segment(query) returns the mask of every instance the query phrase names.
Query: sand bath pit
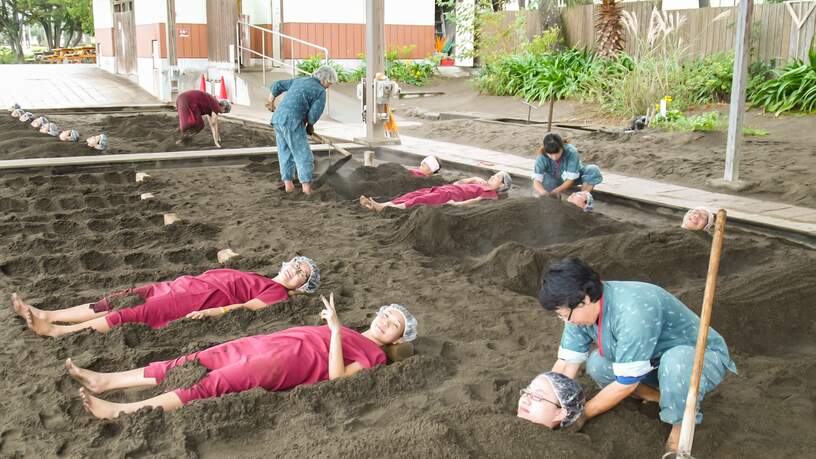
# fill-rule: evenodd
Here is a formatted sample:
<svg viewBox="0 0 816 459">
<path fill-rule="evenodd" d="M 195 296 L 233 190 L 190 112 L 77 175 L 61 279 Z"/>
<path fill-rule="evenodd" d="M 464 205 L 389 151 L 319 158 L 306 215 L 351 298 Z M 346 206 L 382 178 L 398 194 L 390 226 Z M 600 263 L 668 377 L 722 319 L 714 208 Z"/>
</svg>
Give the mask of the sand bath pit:
<svg viewBox="0 0 816 459">
<path fill-rule="evenodd" d="M 174 111 L 156 112 L 117 114 L 46 114 L 49 120 L 57 124 L 61 130 L 75 129 L 81 134 L 79 143 L 60 142 L 58 138 L 37 132 L 33 127 L 9 116 L 0 116 L 0 160 L 115 154 L 201 150 L 216 149 L 208 126 L 183 145 L 175 145 L 180 136 L 178 130 L 178 118 Z M 276 145 L 273 127 L 255 124 L 247 125 L 222 117 L 220 125 L 221 144 L 223 148 L 237 148 L 271 146 Z M 88 147 L 85 142 L 86 138 L 102 133 L 108 134 L 109 146 L 104 153 Z"/>
<path fill-rule="evenodd" d="M 602 209 L 590 215 L 556 201 L 518 198 L 459 208 L 422 208 L 376 214 L 361 209 L 353 198 L 356 193 L 388 198 L 426 184 L 390 163 L 371 169 L 352 162 L 310 197 L 280 193 L 275 160 L 246 165 L 151 170 L 151 182 L 135 183 L 135 170 L 75 174 L 15 173 L 0 178 L 0 296 L 6 301 L 16 290 L 41 308 L 54 309 L 96 300 L 111 291 L 219 267 L 217 252 L 227 246 L 242 255 L 226 262 L 232 268 L 274 274 L 282 261 L 297 253 L 315 258 L 323 273 L 322 293 L 335 292 L 342 322 L 354 328 L 366 327 L 375 306 L 402 301 L 421 321 L 414 357 L 346 379 L 272 394 L 257 390 L 192 404 L 172 414 L 146 410 L 111 422 L 99 422 L 82 410 L 75 384 L 61 364 L 67 356 L 98 371 L 124 370 L 186 353 L 234 338 L 318 322 L 319 298 L 307 295 L 258 313 L 240 312 L 218 320 L 180 321 L 160 330 L 125 325 L 106 335 L 84 333 L 50 341 L 34 336 L 8 307 L 2 309 L 0 335 L 7 346 L 0 363 L 4 409 L 0 417 L 1 455 L 62 456 L 293 457 L 314 456 L 405 457 L 659 457 L 667 429 L 657 420 L 656 407 L 628 401 L 588 424 L 580 435 L 552 432 L 514 417 L 519 388 L 553 364 L 563 323 L 543 311 L 534 298 L 537 279 L 549 263 L 566 255 L 580 256 L 594 264 L 604 278 L 658 282 L 699 311 L 708 260 L 709 237 L 681 231 L 674 219 L 618 218 Z M 812 344 L 816 266 L 813 251 L 779 240 L 728 230 L 712 325 L 726 338 L 739 369 L 702 403 L 706 419 L 698 428 L 694 445 L 697 457 L 804 457 L 814 450 L 816 351 Z M 137 391 L 112 394 L 117 401 L 142 399 L 156 392 Z M 185 218 L 165 227 L 162 215 L 172 211 Z M 580 377 L 586 389 L 596 391 L 586 376 Z M 140 200 L 141 193 L 154 193 L 154 199 Z"/>
</svg>

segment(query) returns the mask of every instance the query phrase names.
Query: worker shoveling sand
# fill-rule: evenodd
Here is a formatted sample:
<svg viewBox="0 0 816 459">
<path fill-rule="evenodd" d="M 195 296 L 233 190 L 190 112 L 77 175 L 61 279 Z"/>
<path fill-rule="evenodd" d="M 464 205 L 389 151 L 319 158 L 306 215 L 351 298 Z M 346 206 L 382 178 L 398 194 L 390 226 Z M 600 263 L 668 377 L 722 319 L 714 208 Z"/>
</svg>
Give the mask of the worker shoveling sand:
<svg viewBox="0 0 816 459">
<path fill-rule="evenodd" d="M 231 268 L 268 274 L 276 272 L 286 253 L 310 254 L 321 266 L 324 292 L 334 291 L 344 323 L 357 330 L 368 325 L 372 306 L 403 300 L 423 325 L 413 358 L 340 380 L 273 394 L 258 390 L 193 403 L 178 412 L 142 411 L 106 424 L 83 412 L 76 384 L 64 369 L 63 358 L 75 356 L 77 363 L 102 372 L 132 367 L 205 348 L 238 337 L 319 323 L 320 300 L 307 295 L 257 313 L 242 311 L 221 320 L 179 321 L 162 330 L 124 325 L 105 335 L 80 333 L 58 340 L 32 340 L 31 333 L 8 307 L 1 316 L 0 337 L 5 344 L 0 387 L 6 401 L 0 419 L 0 450 L 5 455 L 33 455 L 304 456 L 539 457 L 543 455 L 583 458 L 635 456 L 658 457 L 666 433 L 658 422 L 655 406 L 631 401 L 587 424 L 582 434 L 555 433 L 515 417 L 519 390 L 554 359 L 563 325 L 555 316 L 545 313 L 530 294 L 548 262 L 565 255 L 580 255 L 595 265 L 603 278 L 658 282 L 695 309 L 701 302 L 709 242 L 706 236 L 677 229 L 676 222 L 631 224 L 605 217 L 601 208 L 591 215 L 556 201 L 500 200 L 466 208 L 421 208 L 401 213 L 373 214 L 357 207 L 355 193 L 389 197 L 428 183 L 403 180 L 392 167 L 364 168 L 353 162 L 343 168 L 361 178 L 334 189 L 332 180 L 313 196 L 285 195 L 274 189 L 280 175 L 264 162 L 248 167 L 182 168 L 150 172 L 154 181 L 136 184 L 133 172 L 76 175 L 6 174 L 0 180 L 0 299 L 21 291 L 37 306 L 53 310 L 96 299 L 110 291 L 218 267 L 217 252 L 227 246 L 242 256 L 229 261 Z M 804 457 L 816 446 L 812 440 L 816 363 L 812 344 L 814 252 L 781 241 L 730 231 L 723 257 L 713 326 L 727 339 L 740 371 L 704 400 L 705 419 L 695 434 L 695 455 L 702 457 Z M 113 394 L 111 400 L 121 402 L 153 396 L 153 391 Z M 172 211 L 185 218 L 165 228 L 160 215 Z M 590 381 L 581 375 L 584 390 L 595 392 Z M 138 200 L 145 191 L 155 193 L 155 199 Z"/>
</svg>

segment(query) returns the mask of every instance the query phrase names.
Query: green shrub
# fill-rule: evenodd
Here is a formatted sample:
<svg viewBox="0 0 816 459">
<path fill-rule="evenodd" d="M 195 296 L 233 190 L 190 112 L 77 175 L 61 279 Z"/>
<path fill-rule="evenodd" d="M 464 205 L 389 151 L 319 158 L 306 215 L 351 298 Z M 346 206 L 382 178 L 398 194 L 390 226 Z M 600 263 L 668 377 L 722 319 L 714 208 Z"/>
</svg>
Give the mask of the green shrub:
<svg viewBox="0 0 816 459">
<path fill-rule="evenodd" d="M 763 110 L 777 114 L 789 111 L 800 111 L 810 113 L 816 112 L 816 53 L 812 49 L 810 55 L 811 63 L 809 64 L 798 59 L 779 70 L 774 71 L 775 78 L 759 83 L 752 90 L 747 98 L 752 107 L 761 107 Z"/>
<path fill-rule="evenodd" d="M 530 41 L 523 46 L 522 50 L 534 55 L 543 55 L 555 51 L 560 43 L 560 29 L 557 25 L 549 28 L 547 30 L 536 36 Z"/>
<path fill-rule="evenodd" d="M 685 75 L 684 85 L 688 88 L 688 103 L 701 105 L 728 101 L 730 96 L 733 74 L 734 57 L 733 53 L 716 53 L 693 61 L 684 67 Z"/>
<path fill-rule="evenodd" d="M 743 134 L 746 136 L 765 136 L 769 135 L 769 132 L 761 129 L 748 127 L 744 127 L 743 130 Z"/>
<path fill-rule="evenodd" d="M 713 111 L 698 115 L 687 117 L 678 110 L 669 110 L 665 116 L 656 115 L 650 125 L 656 127 L 672 130 L 692 132 L 697 131 L 707 132 L 708 131 L 714 131 L 722 127 L 722 122 L 719 112 Z"/>
<path fill-rule="evenodd" d="M 320 67 L 324 65 L 325 61 L 322 55 L 315 55 L 305 60 L 304 60 L 297 64 L 298 69 L 311 75 Z M 335 69 L 340 83 L 354 81 L 350 79 L 351 73 L 348 71 L 341 65 L 331 60 L 328 60 L 328 65 Z M 299 76 L 305 76 L 305 73 L 300 73 Z"/>
<path fill-rule="evenodd" d="M 415 61 L 406 59 L 415 46 L 410 45 L 399 49 L 393 49 L 386 52 L 385 57 L 386 76 L 392 80 L 417 86 L 422 86 L 432 77 L 438 68 L 439 62 L 437 58 L 429 57 L 422 61 Z M 364 62 L 361 66 L 349 73 L 349 81 L 359 81 L 365 77 L 367 68 L 365 64 L 365 55 L 361 54 L 360 59 Z"/>
</svg>

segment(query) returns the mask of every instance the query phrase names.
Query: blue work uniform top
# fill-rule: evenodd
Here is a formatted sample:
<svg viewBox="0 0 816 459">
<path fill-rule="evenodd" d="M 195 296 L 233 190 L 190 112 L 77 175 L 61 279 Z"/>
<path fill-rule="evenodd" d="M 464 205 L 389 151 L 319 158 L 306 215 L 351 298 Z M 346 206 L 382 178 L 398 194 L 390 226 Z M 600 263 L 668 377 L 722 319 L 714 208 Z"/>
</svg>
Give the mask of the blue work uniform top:
<svg viewBox="0 0 816 459">
<path fill-rule="evenodd" d="M 639 381 L 654 369 L 661 356 L 671 348 L 683 345 L 695 347 L 701 319 L 677 298 L 659 286 L 642 282 L 604 281 L 598 323 L 588 326 L 566 323 L 557 357 L 571 363 L 583 363 L 587 358 L 590 345 L 596 342 L 600 354 L 613 362 L 613 372 L 617 381 L 623 384 L 632 384 Z M 720 354 L 721 360 L 730 371 L 736 373 L 736 367 L 730 357 L 725 341 L 721 335 L 711 328 L 708 335 L 706 351 Z"/>
<path fill-rule="evenodd" d="M 272 96 L 276 97 L 285 91 L 287 93 L 282 103 L 276 108 L 271 122 L 276 125 L 287 126 L 302 125 L 306 122 L 314 124 L 318 121 L 324 110 L 326 101 L 326 90 L 317 78 L 311 77 L 304 77 L 287 80 L 280 80 L 274 83 L 270 89 Z"/>
<path fill-rule="evenodd" d="M 563 181 L 570 180 L 577 180 L 581 174 L 582 166 L 579 154 L 574 146 L 570 144 L 564 144 L 563 152 L 558 162 L 551 159 L 545 154 L 540 154 L 535 163 L 534 170 L 533 180 L 543 182 L 543 176 L 547 174 Z"/>
</svg>

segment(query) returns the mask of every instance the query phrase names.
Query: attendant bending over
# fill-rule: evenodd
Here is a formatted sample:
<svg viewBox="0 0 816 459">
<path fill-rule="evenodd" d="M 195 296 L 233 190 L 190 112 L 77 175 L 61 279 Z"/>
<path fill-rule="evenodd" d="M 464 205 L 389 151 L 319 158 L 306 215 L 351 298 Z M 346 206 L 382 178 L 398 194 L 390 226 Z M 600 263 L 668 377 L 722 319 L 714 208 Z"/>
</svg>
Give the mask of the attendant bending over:
<svg viewBox="0 0 816 459">
<path fill-rule="evenodd" d="M 368 197 L 362 195 L 359 200 L 361 205 L 365 208 L 379 212 L 388 207 L 400 209 L 406 209 L 420 205 L 437 206 L 446 204 L 457 205 L 473 204 L 482 200 L 493 200 L 498 199 L 498 193 L 506 191 L 510 188 L 512 181 L 511 177 L 507 172 L 501 171 L 491 176 L 487 181 L 478 177 L 463 179 L 451 184 L 419 189 L 384 203 L 379 203 Z"/>
<path fill-rule="evenodd" d="M 591 191 L 594 187 L 602 182 L 602 175 L 599 167 L 595 165 L 582 165 L 578 152 L 573 145 L 564 142 L 558 133 L 549 133 L 544 136 L 543 145 L 539 150 L 540 154 L 534 165 L 533 186 L 539 196 L 557 196 L 575 186 L 580 185 L 582 191 Z"/>
<path fill-rule="evenodd" d="M 569 427 L 582 416 L 585 403 L 585 398 L 583 390 L 579 384 L 572 379 L 560 373 L 550 371 L 539 375 L 533 380 L 527 388 L 521 390 L 517 411 L 517 417 L 557 430 Z"/>
<path fill-rule="evenodd" d="M 179 121 L 179 129 L 182 136 L 175 144 L 179 145 L 185 143 L 204 128 L 204 119 L 206 119 L 210 127 L 213 140 L 215 145 L 220 148 L 220 137 L 218 119 L 219 114 L 231 112 L 231 103 L 225 99 L 220 101 L 208 93 L 200 90 L 191 90 L 182 93 L 177 97 L 176 104 Z"/>
<path fill-rule="evenodd" d="M 154 362 L 145 367 L 127 371 L 111 373 L 100 373 L 77 367 L 69 358 L 66 363 L 69 373 L 85 387 L 80 392 L 85 409 L 98 418 L 109 419 L 147 407 L 169 411 L 177 409 L 194 400 L 218 397 L 259 387 L 272 391 L 286 390 L 298 386 L 352 376 L 360 370 L 385 364 L 387 360 L 382 346 L 413 340 L 416 336 L 417 321 L 403 306 L 395 304 L 380 307 L 368 330 L 362 333 L 342 326 L 336 313 L 333 296 L 328 300 L 322 297 L 325 308 L 319 315 L 327 321 L 327 326 L 301 326 L 270 334 L 250 336 L 231 341 L 173 360 Z M 110 390 L 140 387 L 153 387 L 161 383 L 170 369 L 191 361 L 197 361 L 211 371 L 190 388 L 175 390 L 146 400 L 129 403 L 114 403 L 89 395 Z"/>
<path fill-rule="evenodd" d="M 539 294 L 539 301 L 546 310 L 555 311 L 565 323 L 557 360 L 552 371 L 574 378 L 585 361 L 588 375 L 603 389 L 587 402 L 583 416 L 576 421 L 576 428 L 580 428 L 585 421 L 612 409 L 628 396 L 635 396 L 647 401 L 658 401 L 660 406 L 660 420 L 673 426 L 665 446 L 669 452 L 677 452 L 681 422 L 683 418 L 700 323 L 700 319 L 694 312 L 666 290 L 648 283 L 624 281 L 602 281 L 597 273 L 580 259 L 569 258 L 555 265 L 545 274 Z M 724 379 L 728 371 L 737 372 L 724 339 L 713 329 L 709 329 L 698 400 L 700 401 Z M 700 423 L 703 417 L 698 405 L 695 422 Z M 597 350 L 589 351 L 592 344 L 597 344 Z"/>
<path fill-rule="evenodd" d="M 441 168 L 440 164 L 437 158 L 433 156 L 428 156 L 422 160 L 418 168 L 410 168 L 408 169 L 411 174 L 415 176 L 422 177 L 429 177 L 437 173 Z"/>
<path fill-rule="evenodd" d="M 197 276 L 183 276 L 171 281 L 157 283 L 117 292 L 94 303 L 84 304 L 66 309 L 50 311 L 36 308 L 26 303 L 16 294 L 12 295 L 13 307 L 16 313 L 25 318 L 30 329 L 39 335 L 55 337 L 89 329 L 104 333 L 124 323 L 143 323 L 155 329 L 164 327 L 171 321 L 183 318 L 198 319 L 211 316 L 221 316 L 232 310 L 243 308 L 251 310 L 259 310 L 288 299 L 290 290 L 312 293 L 318 288 L 320 281 L 319 270 L 314 262 L 306 257 L 299 256 L 284 264 L 277 276 L 272 279 L 257 274 L 229 269 L 214 269 Z M 142 304 L 115 310 L 110 301 L 130 295 L 138 296 Z M 55 323 L 67 323 L 73 325 L 59 325 Z"/>
</svg>

